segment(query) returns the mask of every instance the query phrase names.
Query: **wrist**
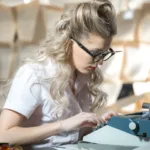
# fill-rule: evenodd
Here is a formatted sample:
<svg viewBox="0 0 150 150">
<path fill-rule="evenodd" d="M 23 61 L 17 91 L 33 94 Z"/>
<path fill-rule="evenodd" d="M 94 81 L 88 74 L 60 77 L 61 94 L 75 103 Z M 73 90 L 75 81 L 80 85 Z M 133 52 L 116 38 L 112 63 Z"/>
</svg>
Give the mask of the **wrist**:
<svg viewBox="0 0 150 150">
<path fill-rule="evenodd" d="M 54 129 L 54 133 L 53 134 L 57 135 L 62 132 L 63 132 L 61 128 L 61 122 L 59 121 L 57 121 L 53 123 Z"/>
<path fill-rule="evenodd" d="M 64 127 L 64 120 L 58 121 L 59 123 L 59 131 L 61 132 L 65 132 L 66 131 Z"/>
<path fill-rule="evenodd" d="M 62 121 L 59 121 L 57 122 L 58 126 L 58 131 L 59 133 L 63 132 L 62 127 Z"/>
<path fill-rule="evenodd" d="M 63 120 L 59 121 L 60 125 L 60 132 L 66 132 L 70 131 L 70 129 L 66 118 L 65 120 Z"/>
</svg>

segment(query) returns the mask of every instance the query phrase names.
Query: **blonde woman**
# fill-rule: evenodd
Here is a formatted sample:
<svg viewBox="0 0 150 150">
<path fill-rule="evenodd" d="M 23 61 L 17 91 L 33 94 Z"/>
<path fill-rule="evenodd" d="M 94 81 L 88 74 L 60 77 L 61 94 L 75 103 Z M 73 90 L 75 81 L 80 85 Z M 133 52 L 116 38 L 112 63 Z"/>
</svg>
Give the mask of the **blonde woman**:
<svg viewBox="0 0 150 150">
<path fill-rule="evenodd" d="M 22 145 L 27 144 L 32 144 L 33 148 L 40 147 L 40 148 L 57 146 L 62 144 L 73 143 L 77 143 L 79 136 L 79 131 L 86 127 L 94 127 L 102 123 L 101 122 L 109 120 L 114 113 L 108 113 L 103 116 L 98 116 L 91 111 L 95 108 L 98 108 L 106 102 L 106 94 L 98 88 L 103 80 L 102 75 L 97 65 L 101 65 L 107 60 L 116 53 L 110 47 L 113 37 L 116 33 L 117 28 L 116 25 L 116 18 L 114 9 L 111 3 L 107 0 L 91 0 L 86 2 L 80 3 L 64 12 L 57 24 L 54 34 L 49 36 L 44 43 L 42 48 L 42 52 L 36 61 L 27 63 L 19 69 L 14 79 L 2 112 L 0 118 L 0 142 Z"/>
</svg>

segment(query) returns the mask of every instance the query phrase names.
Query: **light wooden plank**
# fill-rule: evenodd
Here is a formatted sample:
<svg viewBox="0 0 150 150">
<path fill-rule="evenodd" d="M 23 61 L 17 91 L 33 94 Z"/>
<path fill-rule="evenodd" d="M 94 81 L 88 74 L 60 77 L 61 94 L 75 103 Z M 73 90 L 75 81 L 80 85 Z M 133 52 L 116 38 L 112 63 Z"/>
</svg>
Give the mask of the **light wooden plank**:
<svg viewBox="0 0 150 150">
<path fill-rule="evenodd" d="M 32 42 L 33 38 L 34 38 L 34 34 L 35 30 L 37 17 L 38 17 L 39 5 L 38 1 L 34 1 L 28 4 L 23 4 L 15 7 L 17 14 L 17 31 L 19 36 L 19 40 L 23 42 L 30 42 L 28 43 Z"/>
<path fill-rule="evenodd" d="M 0 5 L 0 21 L 1 19 L 0 24 L 0 43 L 4 43 L 9 44 L 13 42 L 14 36 L 16 29 L 16 27 L 12 12 L 11 8 L 3 6 L 4 5 Z"/>
</svg>

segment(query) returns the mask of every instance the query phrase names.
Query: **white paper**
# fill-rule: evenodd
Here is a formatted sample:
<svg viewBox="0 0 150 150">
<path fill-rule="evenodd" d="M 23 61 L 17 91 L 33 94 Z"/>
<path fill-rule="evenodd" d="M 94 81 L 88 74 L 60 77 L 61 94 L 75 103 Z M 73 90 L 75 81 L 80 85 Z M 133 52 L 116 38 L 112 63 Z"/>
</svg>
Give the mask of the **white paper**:
<svg viewBox="0 0 150 150">
<path fill-rule="evenodd" d="M 149 45 L 142 44 L 138 47 L 140 48 L 134 48 L 128 47 L 126 50 L 126 65 L 124 71 L 124 75 L 130 79 L 132 81 L 140 81 L 145 80 L 147 79 L 150 68 L 150 60 L 149 58 L 150 54 Z"/>
<path fill-rule="evenodd" d="M 137 83 L 133 83 L 133 86 L 134 94 L 138 96 L 138 95 L 142 95 L 142 94 L 150 92 L 150 82 L 135 82 Z"/>
<path fill-rule="evenodd" d="M 117 99 L 121 90 L 122 86 L 122 83 L 104 83 L 101 85 L 101 89 L 105 92 L 106 92 L 108 96 L 107 101 L 107 106 L 109 106 L 116 103 L 117 101 Z"/>
<path fill-rule="evenodd" d="M 120 76 L 122 68 L 123 62 L 124 52 L 123 47 L 113 47 L 113 50 L 116 51 L 122 51 L 117 53 L 116 54 L 106 61 L 104 61 L 102 66 L 99 66 L 103 74 L 105 79 L 108 80 L 112 81 L 113 82 L 118 82 L 116 81 L 120 80 Z"/>
<path fill-rule="evenodd" d="M 139 32 L 139 40 L 145 42 L 150 42 L 150 26 L 149 28 L 150 20 L 150 15 L 148 12 L 147 15 L 144 15 L 140 23 Z"/>
</svg>

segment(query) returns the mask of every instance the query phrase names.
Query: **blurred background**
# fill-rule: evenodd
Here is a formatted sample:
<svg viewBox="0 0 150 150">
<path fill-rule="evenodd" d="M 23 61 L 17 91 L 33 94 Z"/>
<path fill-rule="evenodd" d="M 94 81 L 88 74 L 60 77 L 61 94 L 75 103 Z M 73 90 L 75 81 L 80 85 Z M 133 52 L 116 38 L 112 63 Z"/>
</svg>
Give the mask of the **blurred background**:
<svg viewBox="0 0 150 150">
<path fill-rule="evenodd" d="M 108 109 L 113 109 L 122 113 L 130 113 L 142 111 L 141 107 L 143 102 L 150 102 L 150 58 L 149 60 L 150 54 L 150 0 L 111 0 L 115 8 L 117 13 L 118 33 L 113 40 L 112 47 L 115 50 L 121 50 L 122 52 L 117 54 L 110 59 L 100 68 L 104 75 L 104 82 L 101 87 L 108 95 L 108 102 L 105 108 L 96 111 L 99 113 L 103 113 Z M 2 108 L 7 96 L 5 93 L 5 86 L 8 80 L 12 78 L 19 66 L 23 64 L 24 60 L 27 58 L 36 56 L 39 49 L 39 45 L 46 36 L 48 32 L 55 24 L 60 17 L 63 11 L 72 5 L 73 5 L 84 0 L 0 0 L 0 108 Z"/>
</svg>

